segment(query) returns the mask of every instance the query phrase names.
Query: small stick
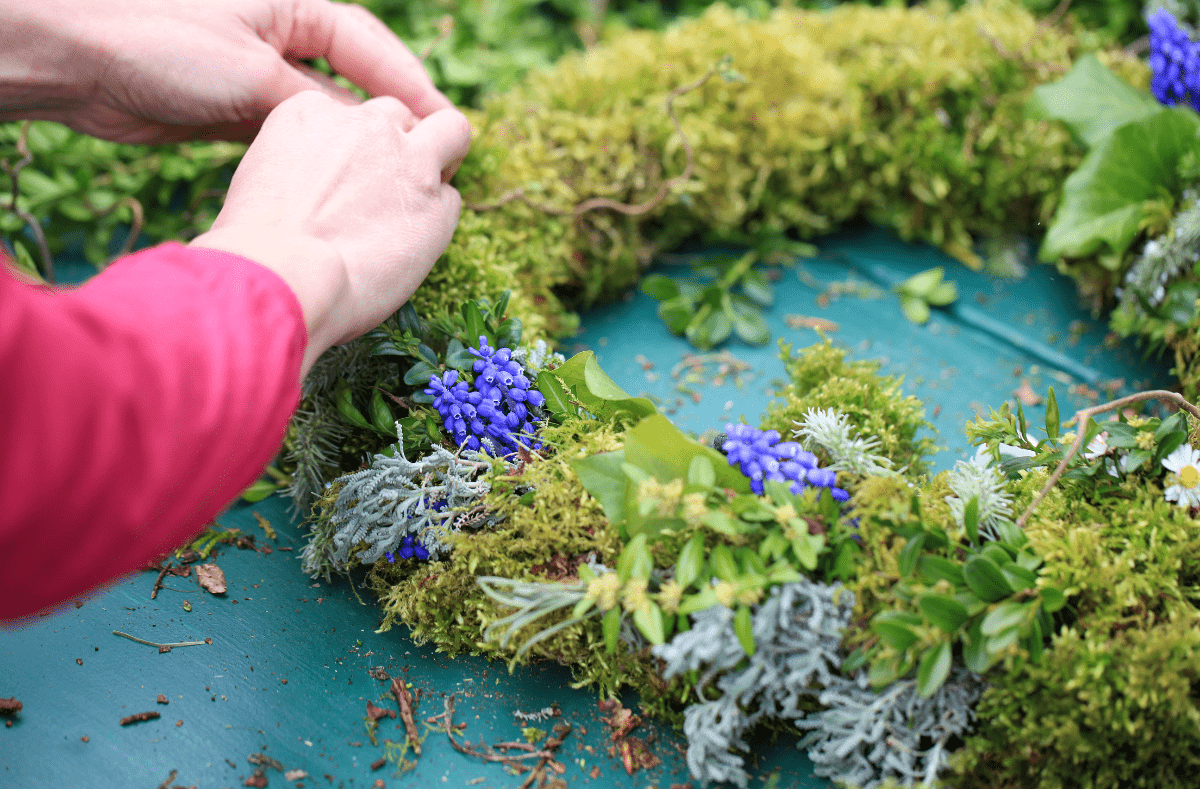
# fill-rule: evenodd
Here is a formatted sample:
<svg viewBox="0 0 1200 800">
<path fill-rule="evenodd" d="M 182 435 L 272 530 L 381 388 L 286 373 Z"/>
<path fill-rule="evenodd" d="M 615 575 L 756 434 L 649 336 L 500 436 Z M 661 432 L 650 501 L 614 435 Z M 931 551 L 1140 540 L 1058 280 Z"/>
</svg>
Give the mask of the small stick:
<svg viewBox="0 0 1200 800">
<path fill-rule="evenodd" d="M 125 717 L 120 720 L 120 725 L 124 726 L 142 721 L 147 721 L 157 719 L 161 716 L 159 712 L 149 711 L 151 712 L 141 712 Z"/>
<path fill-rule="evenodd" d="M 191 641 L 163 644 L 148 641 L 114 629 L 112 633 L 139 643 L 159 648 L 169 648 L 207 644 L 207 641 Z"/>
<path fill-rule="evenodd" d="M 1178 393 L 1161 390 L 1153 390 L 1138 393 L 1106 403 L 1081 410 L 1068 421 L 1067 426 L 1077 428 L 1078 432 L 1073 442 L 1046 484 L 1022 514 L 1015 524 L 1022 528 L 1026 525 L 1034 510 L 1054 486 L 1065 472 L 1069 464 L 1078 453 L 1082 446 L 1087 423 L 1093 415 L 1100 414 L 1139 402 L 1154 399 L 1168 400 L 1183 408 L 1195 418 L 1200 420 L 1200 408 L 1189 402 Z"/>
<path fill-rule="evenodd" d="M 400 713 L 406 732 L 408 740 L 417 755 L 421 753 L 419 734 L 413 716 L 413 699 L 406 687 L 402 678 L 393 678 L 391 684 L 391 690 L 397 701 L 400 708 Z"/>
</svg>

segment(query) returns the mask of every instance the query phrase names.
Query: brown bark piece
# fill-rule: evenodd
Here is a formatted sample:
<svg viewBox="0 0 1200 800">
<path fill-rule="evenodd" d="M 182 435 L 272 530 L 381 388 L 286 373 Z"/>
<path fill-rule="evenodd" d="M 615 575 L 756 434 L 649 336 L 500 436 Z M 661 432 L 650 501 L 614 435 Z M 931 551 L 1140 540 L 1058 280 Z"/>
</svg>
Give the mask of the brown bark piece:
<svg viewBox="0 0 1200 800">
<path fill-rule="evenodd" d="M 0 714 L 14 714 L 20 711 L 23 707 L 22 702 L 13 697 L 9 698 L 0 698 Z"/>
<path fill-rule="evenodd" d="M 381 757 L 370 765 L 372 770 L 376 771 L 380 769 L 386 765 L 387 761 L 386 757 Z"/>
<path fill-rule="evenodd" d="M 120 720 L 120 725 L 124 726 L 139 722 L 152 720 L 160 718 L 159 712 L 152 712 L 142 712 L 125 717 Z"/>
<path fill-rule="evenodd" d="M 397 701 L 400 708 L 400 715 L 405 727 L 408 740 L 417 755 L 421 752 L 419 740 L 419 733 L 413 715 L 415 703 L 402 678 L 393 678 L 391 684 L 391 690 Z"/>
<path fill-rule="evenodd" d="M 164 705 L 169 704 L 169 700 L 165 695 L 161 693 L 157 695 L 156 702 Z"/>
<path fill-rule="evenodd" d="M 245 780 L 243 784 L 245 787 L 263 789 L 267 788 L 268 784 L 268 780 L 263 770 L 260 768 L 254 771 L 253 775 Z"/>
<path fill-rule="evenodd" d="M 226 592 L 226 579 L 223 570 L 218 566 L 214 564 L 198 564 L 195 570 L 199 580 L 200 586 L 212 594 L 222 594 Z"/>
<path fill-rule="evenodd" d="M 365 702 L 367 714 L 370 720 L 375 721 L 385 717 L 396 718 L 396 711 L 376 706 L 369 700 Z"/>
</svg>

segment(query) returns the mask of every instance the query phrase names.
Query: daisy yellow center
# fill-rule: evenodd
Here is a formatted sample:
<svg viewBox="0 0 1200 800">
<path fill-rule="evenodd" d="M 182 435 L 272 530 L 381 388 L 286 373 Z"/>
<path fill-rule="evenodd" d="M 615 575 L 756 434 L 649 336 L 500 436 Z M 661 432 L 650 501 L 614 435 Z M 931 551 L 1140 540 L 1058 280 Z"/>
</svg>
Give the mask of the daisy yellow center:
<svg viewBox="0 0 1200 800">
<path fill-rule="evenodd" d="M 1178 474 L 1178 480 L 1180 485 L 1187 489 L 1194 489 L 1200 482 L 1200 471 L 1195 466 L 1188 464 Z"/>
</svg>

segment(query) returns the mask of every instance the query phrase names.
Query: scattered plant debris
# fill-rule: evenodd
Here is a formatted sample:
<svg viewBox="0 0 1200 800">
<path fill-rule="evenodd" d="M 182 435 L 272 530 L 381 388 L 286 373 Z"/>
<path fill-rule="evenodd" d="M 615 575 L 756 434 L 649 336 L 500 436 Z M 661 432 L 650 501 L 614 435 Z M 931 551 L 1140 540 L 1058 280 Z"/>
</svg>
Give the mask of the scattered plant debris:
<svg viewBox="0 0 1200 800">
<path fill-rule="evenodd" d="M 196 571 L 200 586 L 212 594 L 222 594 L 226 592 L 226 581 L 224 572 L 220 567 L 214 564 L 202 564 L 196 566 Z"/>
<path fill-rule="evenodd" d="M 156 702 L 164 705 L 169 704 L 169 700 L 165 695 L 161 693 L 157 695 Z"/>
<path fill-rule="evenodd" d="M 794 314 L 786 314 L 784 317 L 785 324 L 791 329 L 809 329 L 816 328 L 824 332 L 835 333 L 840 330 L 839 324 L 831 320 L 819 317 Z"/>
<path fill-rule="evenodd" d="M 270 767 L 280 772 L 284 772 L 283 765 L 279 761 L 264 754 L 256 752 L 247 756 L 247 761 L 252 765 L 263 767 Z"/>
<path fill-rule="evenodd" d="M 529 713 L 523 712 L 519 710 L 513 712 L 513 716 L 518 720 L 522 722 L 539 722 L 554 717 L 561 716 L 561 711 L 556 707 L 550 706 L 535 712 Z"/>
<path fill-rule="evenodd" d="M 1037 394 L 1031 385 L 1029 379 L 1023 379 L 1019 388 L 1014 391 L 1014 395 L 1024 406 L 1034 406 L 1039 405 L 1043 402 L 1043 398 Z"/>
<path fill-rule="evenodd" d="M 90 737 L 86 735 L 85 735 L 81 737 L 81 742 L 86 743 L 90 742 Z"/>
<path fill-rule="evenodd" d="M 377 680 L 384 681 L 390 680 L 390 676 L 386 671 L 383 666 L 372 667 L 369 671 L 369 676 Z"/>
<path fill-rule="evenodd" d="M 530 772 L 521 788 L 529 788 L 537 784 L 537 788 L 565 788 L 567 783 L 557 776 L 565 773 L 567 767 L 555 759 L 556 751 L 571 730 L 571 723 L 559 723 L 554 726 L 553 735 L 540 747 L 525 741 L 501 742 L 489 747 L 481 741 L 479 745 L 461 744 L 455 740 L 453 733 L 466 726 L 452 722 L 455 695 L 446 696 L 444 712 L 428 721 L 440 719 L 444 730 L 453 748 L 461 753 L 493 762 L 498 762 L 518 773 Z M 538 763 L 532 767 L 523 762 L 530 759 L 538 759 Z"/>
<path fill-rule="evenodd" d="M 381 757 L 370 765 L 372 770 L 375 771 L 379 770 L 387 764 L 387 757 Z"/>
<path fill-rule="evenodd" d="M 268 780 L 263 769 L 259 768 L 254 770 L 254 773 L 242 783 L 245 787 L 263 789 L 268 787 Z"/>
<path fill-rule="evenodd" d="M 253 514 L 264 534 L 267 539 L 273 540 L 277 538 L 276 532 L 271 524 L 263 515 L 254 510 Z"/>
<path fill-rule="evenodd" d="M 142 712 L 124 717 L 120 721 L 120 726 L 125 726 L 139 722 L 152 720 L 160 718 L 160 713 L 155 711 L 149 711 L 147 712 Z"/>
<path fill-rule="evenodd" d="M 388 717 L 395 719 L 397 715 L 396 710 L 382 708 L 374 705 L 370 700 L 366 700 L 366 708 L 367 714 L 370 720 L 376 722 L 381 718 Z"/>
<path fill-rule="evenodd" d="M 23 703 L 14 697 L 7 698 L 0 698 L 0 714 L 7 715 L 13 715 L 21 711 Z"/>
<path fill-rule="evenodd" d="M 619 756 L 627 773 L 632 776 L 636 770 L 654 768 L 662 762 L 654 755 L 643 740 L 629 735 L 636 728 L 641 724 L 642 719 L 627 709 L 616 699 L 599 701 L 599 709 L 610 715 L 601 719 L 613 730 L 609 738 L 613 743 L 609 748 L 609 755 L 615 757 Z"/>
<path fill-rule="evenodd" d="M 171 643 L 157 643 L 142 639 L 121 631 L 113 630 L 112 633 L 139 643 L 158 648 L 160 653 L 169 652 L 172 648 L 198 645 L 203 644 L 211 645 L 211 638 L 206 638 L 203 642 L 199 641 L 191 641 Z"/>
<path fill-rule="evenodd" d="M 414 708 L 416 704 L 412 696 L 409 692 L 402 678 L 393 678 L 391 684 L 391 690 L 397 701 L 400 708 L 400 715 L 406 731 L 407 738 L 415 753 L 419 756 L 421 751 L 420 747 L 419 734 L 413 715 Z"/>
<path fill-rule="evenodd" d="M 295 769 L 285 772 L 284 777 L 289 782 L 294 782 L 310 776 L 304 769 Z"/>
</svg>

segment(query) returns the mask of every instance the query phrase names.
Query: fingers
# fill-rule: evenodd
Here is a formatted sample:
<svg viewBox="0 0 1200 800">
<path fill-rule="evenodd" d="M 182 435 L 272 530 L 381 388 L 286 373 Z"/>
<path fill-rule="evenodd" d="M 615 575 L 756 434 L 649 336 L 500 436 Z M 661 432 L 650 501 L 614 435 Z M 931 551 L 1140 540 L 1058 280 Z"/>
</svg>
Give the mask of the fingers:
<svg viewBox="0 0 1200 800">
<path fill-rule="evenodd" d="M 464 115 L 455 109 L 451 108 L 434 112 L 417 123 L 410 132 L 413 145 L 420 150 L 429 154 L 438 164 L 443 180 L 447 180 L 465 157 L 469 149 L 471 134 L 470 124 Z"/>
<path fill-rule="evenodd" d="M 303 0 L 292 4 L 296 15 L 288 36 L 280 43 L 284 57 L 295 59 L 325 57 L 336 71 L 374 96 L 392 96 L 398 98 L 419 117 L 425 117 L 441 109 L 452 108 L 450 101 L 435 88 L 423 65 L 384 24 L 368 11 L 357 5 L 333 3 L 328 0 Z"/>
</svg>

